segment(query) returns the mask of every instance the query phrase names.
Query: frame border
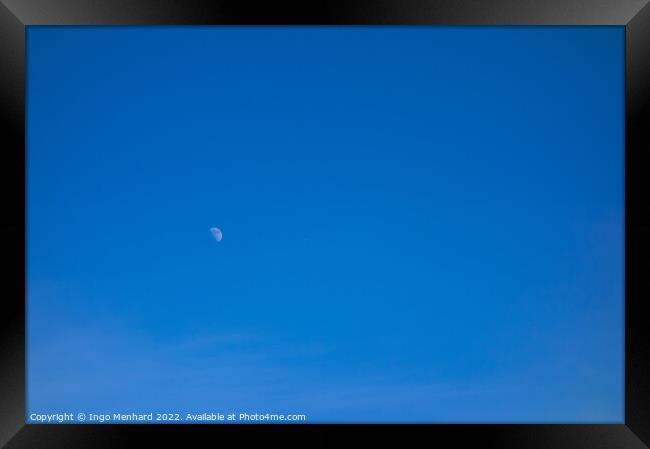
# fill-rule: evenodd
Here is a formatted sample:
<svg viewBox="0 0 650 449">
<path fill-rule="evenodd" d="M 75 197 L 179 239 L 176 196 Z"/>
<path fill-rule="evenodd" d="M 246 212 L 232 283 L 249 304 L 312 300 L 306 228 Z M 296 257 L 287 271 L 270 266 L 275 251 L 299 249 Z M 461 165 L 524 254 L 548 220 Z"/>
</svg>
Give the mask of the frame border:
<svg viewBox="0 0 650 449">
<path fill-rule="evenodd" d="M 0 311 L 0 446 L 11 448 L 94 448 L 148 445 L 155 439 L 162 446 L 180 446 L 197 439 L 236 438 L 239 444 L 249 443 L 254 432 L 269 442 L 281 440 L 283 444 L 298 441 L 337 444 L 339 431 L 396 442 L 403 438 L 453 441 L 455 447 L 482 446 L 503 448 L 621 448 L 640 449 L 650 447 L 650 331 L 646 323 L 650 314 L 646 299 L 650 297 L 650 203 L 643 194 L 650 189 L 650 34 L 650 5 L 647 0 L 496 0 L 482 2 L 475 0 L 321 0 L 310 3 L 259 2 L 226 0 L 0 0 L 0 118 L 2 149 L 0 153 L 0 262 L 0 281 L 5 293 Z M 333 425 L 310 424 L 299 426 L 266 425 L 226 426 L 185 425 L 59 425 L 25 424 L 25 43 L 26 25 L 235 25 L 291 25 L 592 25 L 625 25 L 625 423 L 613 425 L 579 424 L 537 425 L 533 424 Z"/>
</svg>

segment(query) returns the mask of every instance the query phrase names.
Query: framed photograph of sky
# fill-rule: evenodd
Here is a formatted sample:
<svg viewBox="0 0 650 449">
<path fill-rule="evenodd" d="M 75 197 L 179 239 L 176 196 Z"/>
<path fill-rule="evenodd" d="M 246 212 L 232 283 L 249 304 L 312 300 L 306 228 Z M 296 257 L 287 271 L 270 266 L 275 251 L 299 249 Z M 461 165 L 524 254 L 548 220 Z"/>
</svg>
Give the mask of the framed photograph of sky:
<svg viewBox="0 0 650 449">
<path fill-rule="evenodd" d="M 648 443 L 648 337 L 645 322 L 650 215 L 643 194 L 647 170 L 650 10 L 644 2 L 544 7 L 500 0 L 476 7 L 472 2 L 351 2 L 344 6 L 234 5 L 229 2 L 89 2 L 2 1 L 3 120 L 8 129 L 2 164 L 7 187 L 3 276 L 7 299 L 3 331 L 3 439 L 8 447 L 107 447 L 155 438 L 176 445 L 194 436 L 259 435 L 310 438 L 330 432 L 402 438 L 417 433 L 429 438 L 451 438 L 458 446 L 602 448 L 644 448 Z"/>
</svg>

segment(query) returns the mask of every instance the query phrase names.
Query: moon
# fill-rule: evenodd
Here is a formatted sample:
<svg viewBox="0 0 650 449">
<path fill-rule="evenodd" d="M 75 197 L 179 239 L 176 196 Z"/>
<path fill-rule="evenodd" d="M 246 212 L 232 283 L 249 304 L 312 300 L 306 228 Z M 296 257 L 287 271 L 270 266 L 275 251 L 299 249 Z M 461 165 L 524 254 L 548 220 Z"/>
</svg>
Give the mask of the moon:
<svg viewBox="0 0 650 449">
<path fill-rule="evenodd" d="M 210 231 L 217 242 L 220 242 L 222 239 L 222 232 L 219 228 L 215 227 L 211 227 L 210 230 Z"/>
</svg>

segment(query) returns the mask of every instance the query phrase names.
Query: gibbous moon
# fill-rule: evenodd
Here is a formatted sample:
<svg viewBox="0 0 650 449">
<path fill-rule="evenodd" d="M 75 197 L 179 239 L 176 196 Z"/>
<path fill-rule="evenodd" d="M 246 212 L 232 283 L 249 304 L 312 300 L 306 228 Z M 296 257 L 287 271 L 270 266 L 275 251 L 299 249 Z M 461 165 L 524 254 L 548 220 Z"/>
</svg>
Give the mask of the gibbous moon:
<svg viewBox="0 0 650 449">
<path fill-rule="evenodd" d="M 215 227 L 211 227 L 210 230 L 216 241 L 219 242 L 222 240 L 222 232 L 219 228 Z"/>
</svg>

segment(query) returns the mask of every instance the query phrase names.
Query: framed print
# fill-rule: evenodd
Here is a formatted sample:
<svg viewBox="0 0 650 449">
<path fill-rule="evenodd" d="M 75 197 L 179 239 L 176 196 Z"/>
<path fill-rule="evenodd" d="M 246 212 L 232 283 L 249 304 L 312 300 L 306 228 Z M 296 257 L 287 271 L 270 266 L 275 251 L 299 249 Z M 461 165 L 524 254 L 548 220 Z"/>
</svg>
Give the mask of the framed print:
<svg viewBox="0 0 650 449">
<path fill-rule="evenodd" d="M 645 1 L 591 2 L 350 1 L 303 4 L 230 2 L 1 0 L 0 42 L 2 114 L 3 280 L 1 409 L 0 442 L 5 447 L 91 448 L 158 444 L 176 447 L 202 439 L 251 443 L 256 437 L 273 444 L 337 443 L 344 437 L 376 438 L 397 444 L 411 438 L 448 442 L 456 447 L 541 448 L 645 448 L 650 443 L 648 314 L 650 225 L 647 199 L 650 8 Z"/>
</svg>

